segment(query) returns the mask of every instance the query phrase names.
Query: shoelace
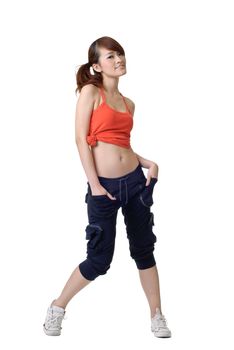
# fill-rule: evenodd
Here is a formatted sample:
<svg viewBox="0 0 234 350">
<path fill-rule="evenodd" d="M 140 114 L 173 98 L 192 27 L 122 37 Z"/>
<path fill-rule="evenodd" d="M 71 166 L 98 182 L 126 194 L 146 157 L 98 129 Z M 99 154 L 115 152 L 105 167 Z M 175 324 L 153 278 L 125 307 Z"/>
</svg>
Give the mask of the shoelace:
<svg viewBox="0 0 234 350">
<path fill-rule="evenodd" d="M 152 319 L 153 323 L 156 322 L 157 322 L 157 328 L 163 327 L 167 327 L 167 321 L 164 315 L 155 315 Z"/>
<path fill-rule="evenodd" d="M 56 313 L 51 310 L 49 312 L 48 318 L 49 318 L 46 323 L 47 323 L 48 328 L 49 327 L 53 325 L 53 326 L 55 325 L 57 327 L 61 327 L 61 323 L 64 318 L 66 321 L 67 317 L 66 318 L 65 314 Z"/>
</svg>

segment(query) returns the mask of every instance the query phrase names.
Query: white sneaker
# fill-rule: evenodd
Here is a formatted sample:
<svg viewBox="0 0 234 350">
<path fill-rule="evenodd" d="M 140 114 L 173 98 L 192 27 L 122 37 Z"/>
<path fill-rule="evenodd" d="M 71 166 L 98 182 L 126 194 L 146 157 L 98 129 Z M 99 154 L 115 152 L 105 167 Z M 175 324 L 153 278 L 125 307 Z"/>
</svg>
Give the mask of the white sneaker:
<svg viewBox="0 0 234 350">
<path fill-rule="evenodd" d="M 52 305 L 53 301 L 49 307 L 48 306 L 45 322 L 43 325 L 43 329 L 46 335 L 55 336 L 59 336 L 61 333 L 61 328 L 62 330 L 61 324 L 63 319 L 67 319 L 64 316 L 66 311 L 65 310 L 64 308 L 54 305 Z"/>
<path fill-rule="evenodd" d="M 151 331 L 155 333 L 153 334 L 157 337 L 163 337 L 168 338 L 166 337 L 171 337 L 171 332 L 169 328 L 167 326 L 167 322 L 164 316 L 165 315 L 162 315 L 159 308 L 156 308 L 156 313 L 152 319 L 151 317 Z"/>
</svg>

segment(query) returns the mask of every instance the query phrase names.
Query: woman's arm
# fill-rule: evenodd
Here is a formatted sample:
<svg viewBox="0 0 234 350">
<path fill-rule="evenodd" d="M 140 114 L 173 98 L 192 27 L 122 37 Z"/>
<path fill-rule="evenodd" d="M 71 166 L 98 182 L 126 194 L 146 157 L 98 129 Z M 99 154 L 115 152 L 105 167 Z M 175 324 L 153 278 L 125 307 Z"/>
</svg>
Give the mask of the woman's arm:
<svg viewBox="0 0 234 350">
<path fill-rule="evenodd" d="M 88 143 L 87 142 L 86 137 L 89 131 L 90 117 L 91 116 L 94 103 L 95 88 L 92 84 L 88 84 L 82 88 L 77 102 L 75 116 L 75 139 L 78 149 L 79 154 L 81 161 L 83 167 L 91 187 L 92 188 L 99 187 L 99 180 L 97 176 L 96 170 L 92 154 Z"/>
<path fill-rule="evenodd" d="M 156 177 L 158 180 L 158 165 L 154 162 L 146 159 L 142 157 L 136 153 L 134 152 L 137 157 L 138 160 L 143 168 L 145 168 L 149 169 L 147 175 L 147 186 L 149 182 L 151 177 Z"/>
<path fill-rule="evenodd" d="M 142 157 L 133 151 L 137 157 L 138 160 L 142 167 L 145 168 L 149 169 L 147 176 L 150 179 L 151 176 L 159 178 L 158 177 L 158 165 L 154 162 L 146 159 Z M 132 113 L 132 117 L 134 116 L 135 108 L 135 103 L 130 99 L 126 97 L 127 100 L 129 101 L 130 109 Z M 148 179 L 147 182 L 148 184 Z"/>
<path fill-rule="evenodd" d="M 156 165 L 156 166 L 158 165 L 154 162 L 146 159 L 134 152 L 138 159 L 138 160 L 143 168 L 145 168 L 149 169 L 152 165 Z"/>
</svg>

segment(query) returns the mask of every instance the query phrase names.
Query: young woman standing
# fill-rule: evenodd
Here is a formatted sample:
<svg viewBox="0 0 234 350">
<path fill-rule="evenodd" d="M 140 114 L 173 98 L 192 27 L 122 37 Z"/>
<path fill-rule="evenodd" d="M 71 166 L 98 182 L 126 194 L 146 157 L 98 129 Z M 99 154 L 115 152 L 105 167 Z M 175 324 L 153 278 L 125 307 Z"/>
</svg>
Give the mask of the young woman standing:
<svg viewBox="0 0 234 350">
<path fill-rule="evenodd" d="M 124 218 L 131 257 L 134 259 L 139 272 L 140 281 L 149 304 L 152 331 L 156 337 L 171 337 L 171 332 L 167 326 L 167 321 L 162 313 L 158 273 L 154 256 L 154 244 L 157 240 L 152 228 L 154 224 L 154 215 L 151 209 L 153 202 L 153 190 L 158 178 L 158 167 L 156 163 L 146 159 L 134 152 L 130 144 L 130 133 L 133 127 L 134 102 L 120 93 L 118 87 L 119 77 L 126 74 L 126 60 L 124 50 L 120 44 L 112 38 L 105 36 L 94 41 L 91 45 L 88 52 L 88 63 L 81 66 L 76 75 L 77 89 L 80 93 L 76 107 L 75 136 L 79 154 L 84 170 L 88 179 L 85 200 L 87 205 L 88 223 L 86 228 L 87 250 L 87 258 L 78 265 L 72 273 L 58 298 L 53 300 L 48 308 L 43 330 L 48 335 L 61 335 L 61 324 L 66 312 L 65 308 L 74 295 L 96 278 L 107 273 L 113 257 L 116 232 L 116 220 L 118 211 L 120 207 Z M 141 167 L 148 169 L 146 178 Z"/>
</svg>

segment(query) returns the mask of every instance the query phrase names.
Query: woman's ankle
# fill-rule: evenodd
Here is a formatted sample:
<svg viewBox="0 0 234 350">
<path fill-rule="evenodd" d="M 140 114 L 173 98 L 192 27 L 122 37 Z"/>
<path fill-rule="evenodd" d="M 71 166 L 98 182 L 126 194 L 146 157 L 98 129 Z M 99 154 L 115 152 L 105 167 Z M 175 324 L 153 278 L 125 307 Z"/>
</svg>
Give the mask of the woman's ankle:
<svg viewBox="0 0 234 350">
<path fill-rule="evenodd" d="M 152 311 L 151 309 L 151 318 L 153 318 L 156 314 L 156 309 L 160 309 L 159 310 L 162 315 L 162 311 L 160 306 L 155 307 Z"/>
<path fill-rule="evenodd" d="M 55 306 L 62 307 L 64 310 L 66 307 L 66 305 L 65 305 L 58 300 L 60 299 L 54 299 L 52 303 L 51 302 L 51 306 Z"/>
</svg>

